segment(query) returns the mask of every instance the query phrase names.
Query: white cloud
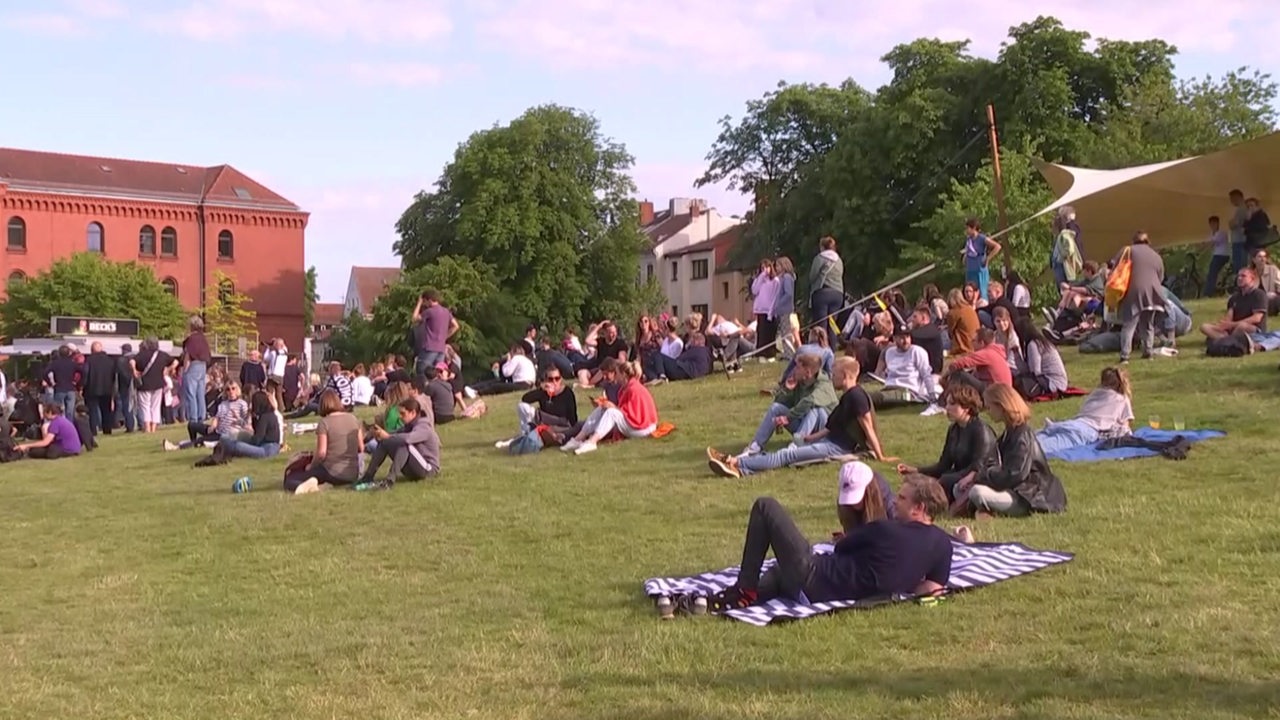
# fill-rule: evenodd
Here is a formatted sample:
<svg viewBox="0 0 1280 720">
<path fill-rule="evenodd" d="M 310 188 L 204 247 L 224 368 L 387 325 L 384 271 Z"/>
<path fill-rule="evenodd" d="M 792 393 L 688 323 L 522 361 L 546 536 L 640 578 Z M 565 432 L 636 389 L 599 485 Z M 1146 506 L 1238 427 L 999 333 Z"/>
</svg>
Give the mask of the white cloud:
<svg viewBox="0 0 1280 720">
<path fill-rule="evenodd" d="M 78 18 L 70 14 L 48 13 L 30 13 L 7 16 L 0 16 L 0 24 L 19 31 L 37 35 L 60 37 L 75 37 L 84 35 L 89 32 L 89 27 Z"/>
<path fill-rule="evenodd" d="M 445 7 L 434 0 L 362 0 L 356 3 L 345 0 L 196 0 L 152 20 L 153 26 L 167 26 L 197 39 L 226 38 L 258 33 L 285 33 L 294 32 L 336 40 L 354 39 L 368 43 L 420 43 L 437 40 L 448 35 L 454 27 Z"/>
<path fill-rule="evenodd" d="M 376 85 L 390 85 L 400 87 L 412 87 L 438 84 L 444 77 L 444 71 L 438 66 L 432 64 L 408 61 L 404 62 L 357 62 L 350 65 L 347 69 L 350 78 L 365 84 Z"/>
</svg>

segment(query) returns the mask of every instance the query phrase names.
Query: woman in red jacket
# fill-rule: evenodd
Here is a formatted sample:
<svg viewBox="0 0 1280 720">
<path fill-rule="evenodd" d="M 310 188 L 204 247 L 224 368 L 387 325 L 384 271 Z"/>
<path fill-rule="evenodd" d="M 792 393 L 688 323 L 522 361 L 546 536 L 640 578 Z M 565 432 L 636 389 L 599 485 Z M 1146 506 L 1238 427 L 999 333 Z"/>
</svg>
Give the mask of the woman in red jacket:
<svg viewBox="0 0 1280 720">
<path fill-rule="evenodd" d="M 596 450 L 598 442 L 616 431 L 626 438 L 648 437 L 655 431 L 658 421 L 658 415 L 655 403 L 647 388 L 639 381 L 633 363 L 613 361 L 607 357 L 599 369 L 604 382 L 622 382 L 616 406 L 603 397 L 595 399 L 596 408 L 590 415 L 577 435 L 561 447 L 562 451 L 580 455 Z"/>
</svg>

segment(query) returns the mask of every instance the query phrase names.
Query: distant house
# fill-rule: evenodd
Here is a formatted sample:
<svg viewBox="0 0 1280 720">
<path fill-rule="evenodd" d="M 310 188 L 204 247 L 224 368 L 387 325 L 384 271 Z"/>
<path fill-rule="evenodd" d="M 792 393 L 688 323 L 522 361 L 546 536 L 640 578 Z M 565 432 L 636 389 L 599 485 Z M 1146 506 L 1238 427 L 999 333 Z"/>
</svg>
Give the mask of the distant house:
<svg viewBox="0 0 1280 720">
<path fill-rule="evenodd" d="M 649 248 L 640 254 L 639 281 L 656 280 L 666 295 L 673 315 L 682 316 L 692 312 L 701 312 L 706 318 L 713 312 L 746 320 L 751 307 L 742 288 L 749 281 L 742 273 L 727 266 L 728 256 L 745 227 L 740 220 L 722 215 L 703 200 L 694 198 L 673 198 L 666 209 L 656 212 L 653 203 L 646 200 L 639 203 L 641 232 L 649 239 Z"/>
<path fill-rule="evenodd" d="M 356 313 L 367 319 L 371 317 L 374 303 L 387 287 L 399 280 L 401 273 L 400 268 L 352 266 L 344 303 L 345 311 L 342 317 Z"/>
<path fill-rule="evenodd" d="M 329 341 L 332 331 L 342 323 L 345 317 L 345 305 L 341 303 L 316 303 L 310 334 L 313 358 L 321 360 L 329 359 Z"/>
</svg>

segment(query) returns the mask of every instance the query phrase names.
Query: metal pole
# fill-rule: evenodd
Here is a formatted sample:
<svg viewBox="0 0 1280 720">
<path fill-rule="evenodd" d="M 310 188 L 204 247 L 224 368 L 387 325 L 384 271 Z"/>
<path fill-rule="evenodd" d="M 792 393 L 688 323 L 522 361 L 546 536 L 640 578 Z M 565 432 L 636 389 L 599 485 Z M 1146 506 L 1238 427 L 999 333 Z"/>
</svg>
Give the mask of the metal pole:
<svg viewBox="0 0 1280 720">
<path fill-rule="evenodd" d="M 1000 162 L 998 136 L 995 120 L 994 105 L 987 104 L 987 115 L 992 156 L 993 160 L 993 188 L 997 206 L 998 220 L 998 233 L 1003 234 L 1008 227 L 1008 223 L 1002 174 Z M 1012 259 L 1011 248 L 1005 247 L 1003 251 L 1003 263 L 1006 277 L 1012 270 Z"/>
</svg>

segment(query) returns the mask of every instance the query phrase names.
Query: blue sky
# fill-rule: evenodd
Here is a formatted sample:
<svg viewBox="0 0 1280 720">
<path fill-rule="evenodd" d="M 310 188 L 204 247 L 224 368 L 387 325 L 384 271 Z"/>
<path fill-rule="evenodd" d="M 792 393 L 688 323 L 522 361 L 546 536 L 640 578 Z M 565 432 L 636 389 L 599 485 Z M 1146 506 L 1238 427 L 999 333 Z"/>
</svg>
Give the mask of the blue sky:
<svg viewBox="0 0 1280 720">
<path fill-rule="evenodd" d="M 1251 0 L 1172 0 L 1156 5 L 1136 0 L 1053 0 L 1015 4 L 996 0 L 897 0 L 890 16 L 880 3 L 762 0 L 715 3 L 704 0 L 472 0 L 5 0 L 0 6 L 5 51 L 4 112 L 0 114 L 0 146 L 207 165 L 231 163 L 311 212 L 307 261 L 319 268 L 322 301 L 340 302 L 350 265 L 395 265 L 393 224 L 416 190 L 430 186 L 459 143 L 475 130 L 510 120 L 531 105 L 553 102 L 589 110 L 634 154 L 639 195 L 660 203 L 673 196 L 701 195 L 729 214 L 745 211 L 747 200 L 721 188 L 692 189 L 723 114 L 739 114 L 745 101 L 771 89 L 778 80 L 835 82 L 849 76 L 872 88 L 888 80 L 877 58 L 897 43 L 923 36 L 973 40 L 976 54 L 994 55 L 1007 27 L 1047 13 L 1098 36 L 1126 39 L 1161 37 L 1179 46 L 1181 74 L 1217 74 L 1246 63 L 1269 73 L 1280 67 L 1280 23 Z"/>
</svg>

